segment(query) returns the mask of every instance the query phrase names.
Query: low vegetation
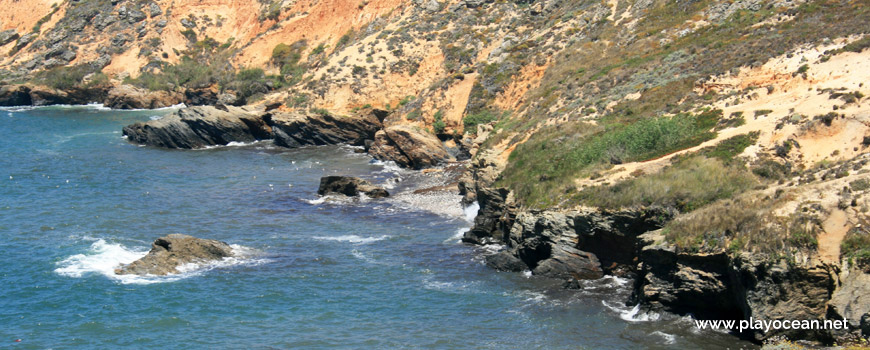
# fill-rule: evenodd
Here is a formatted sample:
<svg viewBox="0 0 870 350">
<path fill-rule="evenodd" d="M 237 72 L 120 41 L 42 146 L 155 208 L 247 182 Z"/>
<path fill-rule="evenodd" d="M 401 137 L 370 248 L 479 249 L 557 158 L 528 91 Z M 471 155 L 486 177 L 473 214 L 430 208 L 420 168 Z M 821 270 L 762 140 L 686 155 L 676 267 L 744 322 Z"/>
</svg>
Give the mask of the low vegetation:
<svg viewBox="0 0 870 350">
<path fill-rule="evenodd" d="M 691 211 L 720 199 L 728 198 L 746 191 L 758 184 L 758 180 L 745 169 L 737 166 L 729 166 L 719 159 L 700 156 L 693 157 L 681 160 L 657 173 L 630 179 L 611 186 L 603 186 L 587 188 L 575 195 L 573 199 L 574 203 L 613 209 L 636 206 L 662 206 L 675 208 L 682 212 Z"/>
<path fill-rule="evenodd" d="M 764 196 L 757 192 L 751 192 L 734 198 L 724 199 L 691 213 L 677 218 L 666 225 L 663 229 L 666 238 L 681 250 L 691 252 L 707 252 L 728 251 L 734 253 L 745 251 L 764 253 L 775 258 L 794 259 L 794 253 L 798 251 L 810 252 L 818 247 L 817 236 L 821 230 L 820 222 L 810 209 L 804 208 L 790 215 L 782 217 L 774 215 L 771 208 L 776 207 L 787 195 L 776 197 Z"/>
<path fill-rule="evenodd" d="M 712 130 L 722 112 L 708 111 L 699 114 L 680 114 L 670 117 L 658 117 L 642 119 L 625 124 L 621 119 L 611 120 L 600 126 L 587 125 L 576 128 L 577 133 L 554 138 L 552 134 L 563 135 L 564 129 L 560 129 L 558 133 L 539 132 L 512 153 L 505 175 L 500 184 L 514 189 L 524 200 L 524 204 L 534 207 L 556 206 L 574 178 L 590 176 L 595 172 L 620 163 L 650 160 L 683 149 L 694 146 L 716 136 Z"/>
</svg>

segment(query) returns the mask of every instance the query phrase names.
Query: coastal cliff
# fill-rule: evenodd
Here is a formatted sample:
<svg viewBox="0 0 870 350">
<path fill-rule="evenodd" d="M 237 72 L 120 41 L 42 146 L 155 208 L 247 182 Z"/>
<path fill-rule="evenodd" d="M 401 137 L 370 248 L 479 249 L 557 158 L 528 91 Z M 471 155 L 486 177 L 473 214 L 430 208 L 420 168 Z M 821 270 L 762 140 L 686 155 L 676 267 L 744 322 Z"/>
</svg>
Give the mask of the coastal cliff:
<svg viewBox="0 0 870 350">
<path fill-rule="evenodd" d="M 280 147 L 338 144 L 360 146 L 373 158 L 413 169 L 431 168 L 470 158 L 457 186 L 465 204 L 478 203 L 481 209 L 462 241 L 472 244 L 502 244 L 503 250 L 484 259 L 492 268 L 560 279 L 571 289 L 581 280 L 613 275 L 634 278 L 630 303 L 650 312 L 672 312 L 704 319 L 847 318 L 854 334 L 823 332 L 749 333 L 740 335 L 760 342 L 779 335 L 828 343 L 868 334 L 867 266 L 870 255 L 866 195 L 870 184 L 867 154 L 870 146 L 870 70 L 870 7 L 860 1 L 665 1 L 466 0 L 276 1 L 65 1 L 19 0 L 0 19 L 0 102 L 1 106 L 100 103 L 112 108 L 157 108 L 183 103 L 188 106 L 159 120 L 130 125 L 122 131 L 131 143 L 166 148 L 192 149 L 241 142 L 269 141 Z"/>
</svg>

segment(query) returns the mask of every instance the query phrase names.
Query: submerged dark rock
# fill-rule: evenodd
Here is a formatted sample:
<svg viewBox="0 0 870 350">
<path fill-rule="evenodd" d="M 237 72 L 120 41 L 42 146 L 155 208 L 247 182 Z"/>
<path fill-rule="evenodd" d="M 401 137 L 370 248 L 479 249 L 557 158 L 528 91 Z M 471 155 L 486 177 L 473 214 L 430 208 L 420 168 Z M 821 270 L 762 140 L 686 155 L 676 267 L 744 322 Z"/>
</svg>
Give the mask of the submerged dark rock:
<svg viewBox="0 0 870 350">
<path fill-rule="evenodd" d="M 220 260 L 234 255 L 233 250 L 227 243 L 215 240 L 197 238 L 182 234 L 170 234 L 153 241 L 152 248 L 146 256 L 129 264 L 122 266 L 115 270 L 115 274 L 124 275 L 132 274 L 137 275 L 165 275 L 178 273 L 177 267 L 190 263 L 202 263 Z"/>
<path fill-rule="evenodd" d="M 355 177 L 339 176 L 327 176 L 321 178 L 320 185 L 318 191 L 318 195 L 325 195 L 335 193 L 350 196 L 358 196 L 362 194 L 372 198 L 381 198 L 388 197 L 389 193 L 385 189 L 373 185 L 367 181 Z"/>
</svg>

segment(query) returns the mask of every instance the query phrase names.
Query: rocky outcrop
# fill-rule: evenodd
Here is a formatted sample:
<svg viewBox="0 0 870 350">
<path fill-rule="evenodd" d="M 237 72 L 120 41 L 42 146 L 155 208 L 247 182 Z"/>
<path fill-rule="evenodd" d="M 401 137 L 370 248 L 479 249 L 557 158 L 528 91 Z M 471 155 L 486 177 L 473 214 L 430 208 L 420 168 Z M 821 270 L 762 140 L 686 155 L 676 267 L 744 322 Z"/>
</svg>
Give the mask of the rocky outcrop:
<svg viewBox="0 0 870 350">
<path fill-rule="evenodd" d="M 22 84 L 20 85 L 7 85 L 0 87 L 0 106 L 41 106 L 61 104 L 67 104 L 71 105 L 101 102 L 106 90 L 106 86 L 79 86 L 65 90 L 61 90 L 42 85 Z"/>
<path fill-rule="evenodd" d="M 123 135 L 127 136 L 129 141 L 139 144 L 168 148 L 191 149 L 214 145 L 225 145 L 231 142 L 250 142 L 271 139 L 271 128 L 266 122 L 260 113 L 245 108 L 235 107 L 227 107 L 199 106 L 182 109 L 161 119 L 131 125 L 123 128 Z"/>
<path fill-rule="evenodd" d="M 478 191 L 477 198 L 479 206 L 478 214 L 475 217 L 473 227 L 463 235 L 462 241 L 466 243 L 479 244 L 501 243 L 508 242 L 508 237 L 516 215 L 515 210 L 511 205 L 508 190 L 503 188 L 496 189 L 490 188 L 484 188 Z"/>
<path fill-rule="evenodd" d="M 17 40 L 20 36 L 15 29 L 11 29 L 0 32 L 0 46 L 3 46 L 13 41 Z"/>
<path fill-rule="evenodd" d="M 171 234 L 154 240 L 151 249 L 147 255 L 140 259 L 116 269 L 115 273 L 121 275 L 166 275 L 178 273 L 178 267 L 184 264 L 193 263 L 202 263 L 220 260 L 234 255 L 233 250 L 227 243 L 215 240 L 203 239 L 181 234 Z"/>
<path fill-rule="evenodd" d="M 128 85 L 120 85 L 109 90 L 103 102 L 105 106 L 116 109 L 150 109 L 166 107 L 182 103 L 183 97 L 178 93 L 162 91 L 150 91 L 138 88 Z"/>
<path fill-rule="evenodd" d="M 30 88 L 23 85 L 5 85 L 0 87 L 0 106 L 27 106 L 32 105 L 32 100 L 30 94 Z"/>
<path fill-rule="evenodd" d="M 358 146 L 363 146 L 366 140 L 371 140 L 375 138 L 375 134 L 382 128 L 382 119 L 377 116 L 381 113 L 375 109 L 352 116 L 340 116 L 324 113 L 303 114 L 293 113 L 278 113 L 271 115 L 270 122 L 273 127 L 275 144 L 284 147 L 300 147 L 306 145 L 317 145 L 348 144 Z"/>
<path fill-rule="evenodd" d="M 650 310 L 674 312 L 680 314 L 691 314 L 700 319 L 769 320 L 822 320 L 827 318 L 842 319 L 834 310 L 856 309 L 848 314 L 856 329 L 860 324 L 862 306 L 857 300 L 865 298 L 853 298 L 854 285 L 843 289 L 842 298 L 831 298 L 837 281 L 830 266 L 812 263 L 790 263 L 783 259 L 760 254 L 742 253 L 736 256 L 724 252 L 708 253 L 681 252 L 664 242 L 664 236 L 659 232 L 651 232 L 641 236 L 642 246 L 633 300 Z M 782 334 L 792 339 L 811 339 L 829 343 L 834 335 L 831 331 L 811 330 L 774 330 L 767 332 L 748 331 L 743 336 L 759 341 Z"/>
<path fill-rule="evenodd" d="M 215 145 L 225 145 L 231 142 L 248 142 L 271 139 L 277 146 L 293 148 L 308 145 L 320 145 L 347 144 L 361 146 L 371 141 L 382 126 L 382 116 L 379 110 L 367 110 L 353 116 L 339 116 L 323 113 L 301 114 L 266 111 L 261 107 L 239 107 L 227 106 L 219 103 L 214 106 L 200 106 L 185 108 L 158 120 L 134 124 L 124 128 L 124 133 L 130 141 L 139 144 L 161 147 L 189 149 Z"/>
<path fill-rule="evenodd" d="M 590 210 L 576 211 L 537 211 L 517 212 L 508 190 L 483 187 L 478 190 L 476 195 L 480 208 L 473 227 L 463 235 L 463 242 L 478 244 L 500 243 L 506 245 L 503 251 L 485 258 L 486 265 L 499 270 L 508 271 L 529 270 L 535 275 L 567 280 L 598 279 L 605 274 L 625 275 L 632 273 L 636 264 L 637 236 L 662 226 L 665 220 L 674 214 L 667 210 L 658 208 L 606 212 Z"/>
<path fill-rule="evenodd" d="M 847 269 L 840 275 L 838 288 L 834 291 L 828 304 L 828 314 L 835 319 L 845 318 L 849 323 L 850 329 L 859 329 L 865 337 L 870 336 L 870 276 L 864 270 L 855 267 Z"/>
<path fill-rule="evenodd" d="M 384 188 L 372 185 L 370 182 L 354 177 L 340 176 L 326 176 L 321 178 L 318 193 L 319 195 L 340 194 L 347 196 L 358 196 L 362 194 L 372 198 L 382 198 L 390 196 Z"/>
<path fill-rule="evenodd" d="M 438 165 L 450 160 L 450 156 L 438 138 L 429 133 L 407 125 L 396 125 L 377 132 L 374 138 L 374 142 L 369 149 L 369 154 L 379 160 L 396 162 L 399 166 L 417 169 L 421 169 Z"/>
</svg>

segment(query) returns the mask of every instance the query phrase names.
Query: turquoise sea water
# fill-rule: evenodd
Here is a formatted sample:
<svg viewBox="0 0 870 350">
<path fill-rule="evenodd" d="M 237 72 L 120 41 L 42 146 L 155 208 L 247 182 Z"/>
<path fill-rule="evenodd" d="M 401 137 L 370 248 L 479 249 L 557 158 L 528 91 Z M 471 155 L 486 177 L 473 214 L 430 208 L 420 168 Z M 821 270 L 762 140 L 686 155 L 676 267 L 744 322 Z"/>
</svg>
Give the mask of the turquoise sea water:
<svg viewBox="0 0 870 350">
<path fill-rule="evenodd" d="M 636 314 L 623 304 L 630 281 L 611 278 L 587 282 L 581 291 L 562 291 L 555 282 L 519 274 L 493 272 L 479 262 L 483 249 L 459 244 L 455 235 L 470 224 L 464 216 L 433 213 L 394 199 L 379 201 L 322 201 L 315 194 L 320 177 L 327 174 L 358 175 L 380 183 L 399 176 L 406 180 L 393 191 L 414 187 L 414 174 L 377 163 L 347 147 L 315 147 L 293 150 L 273 148 L 268 143 L 190 151 L 156 149 L 128 144 L 119 133 L 124 125 L 157 117 L 169 111 L 112 111 L 94 107 L 0 109 L 0 297 L 0 348 L 40 349 L 93 348 L 305 348 L 563 349 L 716 348 L 750 346 L 725 334 L 693 331 L 691 321 L 674 317 Z M 112 268 L 142 256 L 155 238 L 172 232 L 227 241 L 246 257 L 194 268 L 176 277 L 114 277 Z M 435 205 L 457 206 L 452 200 Z"/>
</svg>

